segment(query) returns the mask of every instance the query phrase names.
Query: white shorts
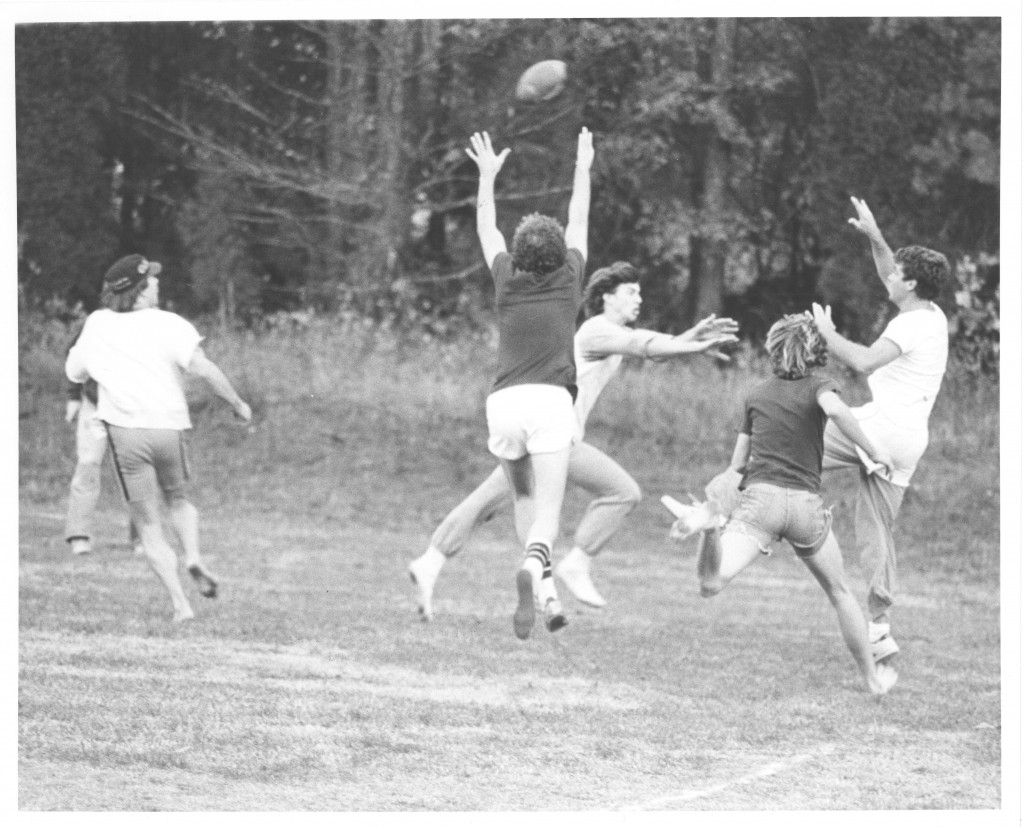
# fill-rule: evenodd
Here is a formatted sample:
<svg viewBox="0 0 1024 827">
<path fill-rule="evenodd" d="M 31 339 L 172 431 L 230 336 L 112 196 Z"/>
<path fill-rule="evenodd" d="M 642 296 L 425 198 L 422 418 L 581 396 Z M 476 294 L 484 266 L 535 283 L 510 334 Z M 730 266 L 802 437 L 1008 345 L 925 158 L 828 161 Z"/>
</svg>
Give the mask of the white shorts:
<svg viewBox="0 0 1024 827">
<path fill-rule="evenodd" d="M 570 393 L 565 387 L 541 384 L 524 384 L 504 388 L 489 395 L 486 402 L 486 413 L 489 433 L 488 450 L 500 459 L 515 460 L 529 454 L 552 453 L 572 447 L 577 429 L 577 422 Z"/>
</svg>

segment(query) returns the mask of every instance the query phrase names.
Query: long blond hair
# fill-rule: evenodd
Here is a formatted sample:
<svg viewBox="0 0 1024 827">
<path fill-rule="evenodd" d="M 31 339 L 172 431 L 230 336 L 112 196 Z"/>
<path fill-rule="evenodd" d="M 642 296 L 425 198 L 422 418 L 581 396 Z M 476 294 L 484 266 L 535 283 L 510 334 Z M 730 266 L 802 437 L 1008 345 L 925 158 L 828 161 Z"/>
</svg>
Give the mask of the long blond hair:
<svg viewBox="0 0 1024 827">
<path fill-rule="evenodd" d="M 769 353 L 774 374 L 785 379 L 799 379 L 806 375 L 815 367 L 825 365 L 828 358 L 827 345 L 817 328 L 809 312 L 799 314 L 790 314 L 783 317 L 770 328 L 766 341 L 766 346 Z"/>
</svg>

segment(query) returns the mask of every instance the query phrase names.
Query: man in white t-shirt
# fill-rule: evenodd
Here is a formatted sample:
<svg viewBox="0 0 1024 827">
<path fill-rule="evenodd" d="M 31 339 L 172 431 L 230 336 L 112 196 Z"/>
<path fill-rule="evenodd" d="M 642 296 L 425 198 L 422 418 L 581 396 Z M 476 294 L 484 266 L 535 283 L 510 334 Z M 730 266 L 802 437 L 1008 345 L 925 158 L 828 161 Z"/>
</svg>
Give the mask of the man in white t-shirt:
<svg viewBox="0 0 1024 827">
<path fill-rule="evenodd" d="M 189 473 L 183 432 L 192 427 L 181 378 L 184 371 L 204 379 L 216 394 L 229 403 L 240 420 L 249 421 L 252 412 L 217 366 L 203 354 L 200 333 L 185 318 L 157 308 L 160 265 L 135 254 L 120 259 L 105 273 L 101 302 L 103 308 L 91 314 L 66 360 L 66 374 L 72 382 L 96 381 L 99 387 L 97 414 L 106 429 L 116 472 L 149 563 L 171 596 L 175 621 L 190 620 L 194 615 L 178 576 L 177 557 L 163 535 L 160 516 L 161 493 L 167 504 L 170 521 L 183 546 L 186 567 L 204 597 L 215 598 L 218 584 L 202 563 L 198 542 L 198 512 L 185 496 Z"/>
<path fill-rule="evenodd" d="M 602 451 L 584 441 L 586 421 L 602 390 L 621 365 L 624 354 L 650 359 L 710 351 L 720 345 L 736 341 L 736 323 L 730 319 L 707 318 L 688 331 L 677 336 L 627 327 L 638 317 L 641 301 L 638 272 L 627 262 L 618 262 L 594 272 L 584 292 L 584 308 L 588 317 L 573 337 L 578 390 L 574 410 L 577 424 L 575 438 L 569 457 L 568 480 L 595 495 L 576 530 L 573 547 L 554 572 L 579 601 L 599 609 L 607 603 L 594 586 L 590 576 L 590 563 L 641 499 L 640 487 L 626 471 Z M 410 563 L 409 574 L 417 587 L 418 609 L 423 620 L 431 620 L 433 587 L 444 562 L 462 549 L 475 527 L 488 520 L 510 499 L 508 484 L 500 466 L 444 519 L 433 534 L 427 551 Z"/>
<path fill-rule="evenodd" d="M 871 347 L 853 343 L 836 332 L 829 308 L 813 305 L 814 318 L 834 357 L 851 368 L 866 375 L 873 401 L 853 411 L 868 437 L 891 452 L 895 467 L 889 479 L 879 473 L 831 423 L 826 429 L 823 470 L 857 467 L 860 471 L 855 521 L 856 540 L 868 585 L 869 632 L 875 661 L 886 661 L 900 650 L 890 632 L 890 611 L 894 601 L 896 575 L 895 522 L 905 491 L 928 442 L 928 421 L 946 368 L 948 349 L 948 328 L 946 316 L 934 302 L 950 274 L 949 262 L 943 254 L 918 246 L 904 247 L 893 253 L 885 241 L 870 210 L 861 199 L 851 199 L 858 215 L 849 222 L 869 239 L 877 271 L 887 291 L 889 300 L 900 310 Z"/>
</svg>

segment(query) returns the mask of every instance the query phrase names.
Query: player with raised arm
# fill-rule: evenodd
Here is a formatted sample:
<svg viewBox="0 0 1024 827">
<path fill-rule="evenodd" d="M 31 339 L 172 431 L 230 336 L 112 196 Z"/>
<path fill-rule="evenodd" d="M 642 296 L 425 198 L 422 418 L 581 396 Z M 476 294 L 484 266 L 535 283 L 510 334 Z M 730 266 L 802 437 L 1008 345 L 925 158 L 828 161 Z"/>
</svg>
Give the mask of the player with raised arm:
<svg viewBox="0 0 1024 827">
<path fill-rule="evenodd" d="M 513 618 L 513 630 L 520 639 L 528 638 L 535 621 L 535 601 L 541 605 L 549 629 L 556 630 L 566 624 L 551 574 L 550 553 L 558 532 L 567 474 L 569 453 L 575 429 L 573 402 L 576 392 L 576 372 L 573 357 L 573 335 L 582 292 L 590 206 L 590 169 L 594 155 L 591 132 L 583 127 L 578 138 L 573 186 L 565 232 L 555 219 L 535 213 L 522 218 L 513 237 L 511 255 L 496 221 L 494 181 L 511 149 L 495 154 L 488 133 L 474 133 L 467 154 L 478 166 L 477 232 L 485 259 L 494 279 L 499 333 L 497 374 L 486 402 L 489 450 L 498 458 L 513 492 L 516 533 L 526 552 L 516 579 L 518 602 Z"/>
<path fill-rule="evenodd" d="M 584 441 L 586 420 L 603 389 L 618 370 L 625 355 L 651 359 L 658 359 L 714 351 L 718 346 L 736 341 L 737 324 L 732 320 L 709 317 L 691 329 L 677 336 L 629 327 L 639 315 L 642 300 L 637 270 L 628 262 L 616 262 L 593 273 L 583 294 L 586 320 L 573 337 L 578 389 L 574 407 L 577 424 L 575 440 L 569 455 L 568 480 L 594 496 L 575 531 L 573 547 L 555 569 L 555 574 L 578 600 L 597 609 L 607 604 L 590 579 L 591 563 L 641 499 L 641 491 L 635 480 L 616 462 L 594 446 Z M 408 570 L 417 588 L 418 611 L 424 621 L 432 618 L 432 594 L 443 564 L 463 548 L 476 527 L 486 521 L 508 502 L 510 487 L 500 466 L 446 516 L 433 534 L 426 552 L 411 562 Z"/>
<path fill-rule="evenodd" d="M 945 255 L 921 246 L 907 246 L 892 253 L 865 201 L 851 198 L 857 217 L 848 221 L 869 240 L 877 272 L 890 300 L 899 310 L 876 341 L 868 347 L 852 342 L 835 331 L 830 308 L 814 304 L 814 319 L 834 358 L 866 376 L 873 401 L 853 411 L 864 431 L 877 444 L 888 450 L 895 461 L 892 475 L 883 475 L 867 469 L 850 439 L 832 424 L 825 431 L 824 470 L 858 468 L 859 476 L 855 518 L 856 541 L 868 587 L 869 633 L 875 660 L 884 661 L 900 650 L 891 634 L 890 617 L 896 585 L 895 521 L 911 477 L 928 444 L 928 421 L 945 373 L 948 355 L 948 323 L 943 311 L 935 303 L 951 273 Z"/>
<path fill-rule="evenodd" d="M 826 593 L 837 614 L 842 634 L 872 695 L 885 694 L 898 679 L 891 666 L 876 663 L 872 657 L 865 618 L 847 584 L 840 550 L 831 529 L 832 519 L 819 494 L 826 420 L 880 465 L 889 468 L 893 464 L 888 450 L 870 440 L 840 397 L 836 380 L 814 374 L 814 368 L 827 363 L 827 348 L 809 313 L 786 316 L 770 328 L 766 341 L 774 376 L 754 387 L 745 400 L 743 417 L 729 469 L 741 476 L 741 498 L 722 529 L 718 511 L 709 503 L 678 507 L 670 537 L 679 540 L 702 531 L 698 567 L 701 595 L 713 597 L 761 554 L 769 555 L 771 542 L 786 539 Z"/>
<path fill-rule="evenodd" d="M 192 428 L 182 382 L 183 370 L 204 380 L 216 394 L 229 403 L 238 418 L 249 422 L 252 412 L 217 366 L 206 357 L 200 345 L 202 337 L 185 318 L 157 308 L 160 264 L 132 254 L 117 261 L 105 274 L 100 309 L 89 316 L 78 340 L 68 353 L 65 370 L 70 381 L 81 383 L 93 378 L 99 386 L 98 415 L 106 428 L 116 471 L 147 560 L 171 597 L 175 622 L 195 617 L 178 576 L 177 557 L 163 535 L 160 516 L 160 494 L 166 500 L 170 521 L 183 546 L 186 567 L 204 597 L 214 598 L 219 585 L 203 564 L 198 543 L 198 512 L 185 496 L 189 474 L 183 432 Z"/>
</svg>

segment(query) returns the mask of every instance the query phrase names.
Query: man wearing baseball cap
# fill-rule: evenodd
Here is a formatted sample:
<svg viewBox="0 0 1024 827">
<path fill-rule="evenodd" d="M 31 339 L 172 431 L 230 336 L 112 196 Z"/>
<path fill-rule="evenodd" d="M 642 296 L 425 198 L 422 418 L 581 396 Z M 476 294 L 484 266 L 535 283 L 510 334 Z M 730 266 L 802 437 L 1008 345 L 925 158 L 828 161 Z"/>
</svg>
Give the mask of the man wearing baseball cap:
<svg viewBox="0 0 1024 827">
<path fill-rule="evenodd" d="M 189 473 L 184 432 L 192 428 L 182 381 L 184 371 L 201 378 L 232 407 L 237 417 L 248 423 L 252 412 L 218 367 L 206 357 L 200 345 L 202 337 L 191 323 L 180 316 L 157 308 L 161 265 L 135 253 L 119 260 L 105 273 L 100 301 L 103 308 L 91 314 L 67 357 L 66 374 L 72 382 L 96 381 L 99 387 L 97 412 L 106 429 L 116 472 L 149 563 L 170 594 L 176 621 L 190 620 L 194 615 L 179 578 L 177 557 L 163 535 L 160 516 L 161 493 L 167 504 L 170 521 L 184 549 L 186 567 L 204 597 L 216 597 L 217 583 L 202 562 L 198 544 L 198 512 L 185 496 Z"/>
</svg>

